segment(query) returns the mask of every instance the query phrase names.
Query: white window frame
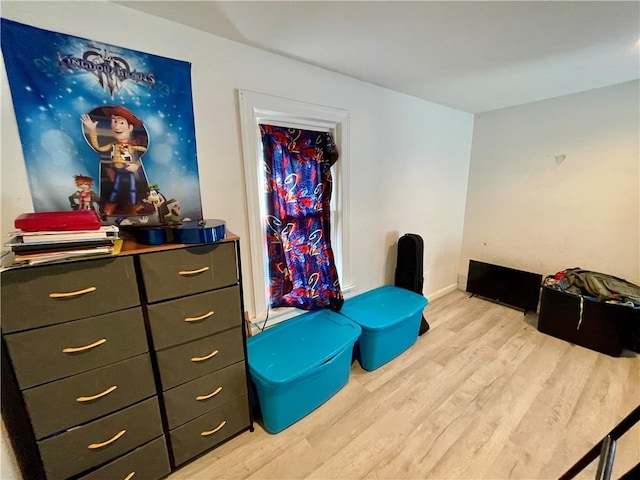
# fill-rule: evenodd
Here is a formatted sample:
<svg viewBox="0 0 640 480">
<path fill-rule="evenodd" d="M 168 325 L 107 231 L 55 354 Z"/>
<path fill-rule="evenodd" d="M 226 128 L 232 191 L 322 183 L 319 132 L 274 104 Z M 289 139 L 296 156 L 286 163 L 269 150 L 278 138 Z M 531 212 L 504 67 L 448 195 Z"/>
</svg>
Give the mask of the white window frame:
<svg viewBox="0 0 640 480">
<path fill-rule="evenodd" d="M 345 110 L 312 104 L 266 94 L 239 89 L 238 96 L 242 137 L 244 172 L 250 244 L 250 278 L 253 294 L 253 312 L 250 311 L 250 319 L 255 325 L 263 322 L 266 316 L 268 291 L 267 278 L 268 264 L 266 238 L 264 231 L 263 213 L 265 210 L 263 188 L 263 157 L 262 144 L 258 124 L 265 124 L 319 131 L 332 132 L 340 155 L 339 159 L 332 167 L 333 184 L 331 217 L 332 233 L 331 243 L 343 293 L 352 290 L 349 248 L 349 196 L 348 192 L 349 180 L 349 126 L 350 114 Z M 292 308 L 270 309 L 268 324 L 272 325 L 301 312 Z"/>
</svg>

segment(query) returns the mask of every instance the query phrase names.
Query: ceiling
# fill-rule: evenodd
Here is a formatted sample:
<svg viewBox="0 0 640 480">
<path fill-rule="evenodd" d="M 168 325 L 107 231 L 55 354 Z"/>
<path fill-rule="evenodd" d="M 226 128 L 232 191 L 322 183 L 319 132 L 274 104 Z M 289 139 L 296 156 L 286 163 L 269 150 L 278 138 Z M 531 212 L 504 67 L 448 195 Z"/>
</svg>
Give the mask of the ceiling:
<svg viewBox="0 0 640 480">
<path fill-rule="evenodd" d="M 478 113 L 620 83 L 640 78 L 640 2 L 602 1 L 494 1 L 444 1 L 150 1 L 131 1 L 116 3 L 242 43 L 298 60 L 377 85 L 467 112 Z"/>
</svg>

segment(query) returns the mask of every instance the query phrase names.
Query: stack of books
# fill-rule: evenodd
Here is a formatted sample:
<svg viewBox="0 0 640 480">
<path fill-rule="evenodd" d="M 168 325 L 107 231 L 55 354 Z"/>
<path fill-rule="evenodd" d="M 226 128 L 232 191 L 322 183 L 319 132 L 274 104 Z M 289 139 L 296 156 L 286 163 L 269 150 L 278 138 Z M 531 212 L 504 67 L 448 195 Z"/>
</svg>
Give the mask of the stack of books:
<svg viewBox="0 0 640 480">
<path fill-rule="evenodd" d="M 119 228 L 115 226 L 103 226 L 94 230 L 37 231 L 24 232 L 19 230 L 11 233 L 11 239 L 3 244 L 9 250 L 6 260 L 3 256 L 3 267 L 14 266 L 34 265 L 102 255 L 110 255 L 117 254 L 123 241 L 119 238 Z"/>
</svg>

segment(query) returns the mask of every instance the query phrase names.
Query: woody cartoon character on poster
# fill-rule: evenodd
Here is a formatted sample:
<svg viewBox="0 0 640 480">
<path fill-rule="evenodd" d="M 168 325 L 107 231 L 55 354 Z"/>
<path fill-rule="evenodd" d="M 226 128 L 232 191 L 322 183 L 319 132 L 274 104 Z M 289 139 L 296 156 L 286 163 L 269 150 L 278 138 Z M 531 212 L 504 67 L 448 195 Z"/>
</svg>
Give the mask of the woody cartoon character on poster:
<svg viewBox="0 0 640 480">
<path fill-rule="evenodd" d="M 82 115 L 82 122 L 85 128 L 85 133 L 92 148 L 103 155 L 100 155 L 100 188 L 103 213 L 109 216 L 114 215 L 137 215 L 143 206 L 142 202 L 146 196 L 148 182 L 140 157 L 147 151 L 148 139 L 146 132 L 143 128 L 143 122 L 125 107 L 119 105 L 98 108 L 87 114 Z M 110 125 L 109 139 L 106 144 L 101 145 L 98 139 L 98 127 L 100 119 L 105 119 Z M 134 129 L 138 129 L 138 133 L 134 136 Z"/>
<path fill-rule="evenodd" d="M 134 51 L 81 38 L 36 28 L 2 18 L 0 28 L 3 55 L 24 155 L 30 189 L 35 211 L 51 211 L 85 208 L 97 209 L 104 223 L 126 225 L 158 224 L 202 219 L 189 63 Z M 165 215 L 166 206 L 160 209 L 156 198 L 161 188 L 164 195 L 181 202 L 180 216 Z M 82 201 L 91 194 L 92 202 Z"/>
</svg>

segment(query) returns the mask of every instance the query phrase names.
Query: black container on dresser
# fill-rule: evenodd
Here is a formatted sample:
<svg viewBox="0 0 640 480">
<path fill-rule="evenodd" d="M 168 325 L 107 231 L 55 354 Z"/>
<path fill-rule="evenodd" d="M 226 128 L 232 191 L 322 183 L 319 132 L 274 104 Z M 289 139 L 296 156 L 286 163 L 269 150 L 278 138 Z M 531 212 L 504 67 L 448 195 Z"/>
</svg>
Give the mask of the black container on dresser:
<svg viewBox="0 0 640 480">
<path fill-rule="evenodd" d="M 243 324 L 238 239 L 234 236 L 227 241 L 209 245 L 144 248 L 128 242 L 124 253 L 116 257 L 2 271 L 2 415 L 24 479 L 87 479 L 122 478 L 159 479 L 187 461 L 244 430 L 253 428 L 247 393 L 246 351 Z"/>
</svg>

